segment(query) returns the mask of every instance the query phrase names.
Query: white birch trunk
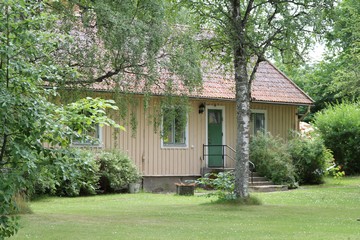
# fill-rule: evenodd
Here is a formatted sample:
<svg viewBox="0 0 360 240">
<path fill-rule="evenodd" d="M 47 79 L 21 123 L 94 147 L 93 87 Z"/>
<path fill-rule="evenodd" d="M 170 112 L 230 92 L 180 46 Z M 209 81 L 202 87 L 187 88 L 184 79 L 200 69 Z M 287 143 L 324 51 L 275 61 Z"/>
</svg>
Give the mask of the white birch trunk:
<svg viewBox="0 0 360 240">
<path fill-rule="evenodd" d="M 245 61 L 243 63 L 237 66 L 235 70 L 236 90 L 236 100 L 237 122 L 237 134 L 236 155 L 235 178 L 235 193 L 238 198 L 247 198 L 249 195 L 248 189 L 249 167 L 249 144 L 250 140 L 249 135 L 250 113 L 250 95 L 249 93 L 250 89 L 247 71 Z"/>
<path fill-rule="evenodd" d="M 236 165 L 235 168 L 235 194 L 237 198 L 246 198 L 249 196 L 248 187 L 248 182 L 249 174 L 248 170 L 249 166 L 249 135 L 250 113 L 250 84 L 247 66 L 249 56 L 246 50 L 245 41 L 245 29 L 240 14 L 240 0 L 231 0 L 232 8 L 232 18 L 235 32 L 231 35 L 233 43 L 234 63 L 236 90 L 236 101 L 237 123 Z"/>
</svg>

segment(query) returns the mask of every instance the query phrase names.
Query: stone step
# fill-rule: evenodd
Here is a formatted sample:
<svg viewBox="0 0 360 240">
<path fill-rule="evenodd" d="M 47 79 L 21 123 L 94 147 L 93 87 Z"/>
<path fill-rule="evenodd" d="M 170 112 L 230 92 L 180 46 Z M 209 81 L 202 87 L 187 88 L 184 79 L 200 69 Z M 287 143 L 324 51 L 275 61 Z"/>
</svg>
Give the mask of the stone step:
<svg viewBox="0 0 360 240">
<path fill-rule="evenodd" d="M 255 182 L 268 181 L 266 177 L 254 176 L 253 178 L 249 177 L 249 182 Z"/>
<path fill-rule="evenodd" d="M 253 172 L 251 173 L 250 171 L 249 176 L 249 177 L 253 176 L 254 177 L 263 177 L 257 172 Z"/>
<path fill-rule="evenodd" d="M 252 186 L 249 188 L 253 191 L 258 192 L 266 192 L 283 191 L 287 191 L 288 189 L 289 188 L 285 185 L 264 185 L 262 186 Z"/>
<path fill-rule="evenodd" d="M 265 186 L 272 185 L 274 184 L 270 181 L 253 181 L 255 182 L 250 183 L 252 182 L 249 182 L 249 186 Z"/>
</svg>

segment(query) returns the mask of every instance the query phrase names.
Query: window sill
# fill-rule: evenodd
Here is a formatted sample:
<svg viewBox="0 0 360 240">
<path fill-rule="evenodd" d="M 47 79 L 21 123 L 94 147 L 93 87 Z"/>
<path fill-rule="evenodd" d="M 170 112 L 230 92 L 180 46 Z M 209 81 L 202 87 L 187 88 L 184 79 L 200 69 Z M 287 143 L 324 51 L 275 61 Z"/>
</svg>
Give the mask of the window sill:
<svg viewBox="0 0 360 240">
<path fill-rule="evenodd" d="M 169 144 L 162 144 L 161 148 L 164 149 L 188 149 L 188 146 L 187 145 L 183 145 Z"/>
</svg>

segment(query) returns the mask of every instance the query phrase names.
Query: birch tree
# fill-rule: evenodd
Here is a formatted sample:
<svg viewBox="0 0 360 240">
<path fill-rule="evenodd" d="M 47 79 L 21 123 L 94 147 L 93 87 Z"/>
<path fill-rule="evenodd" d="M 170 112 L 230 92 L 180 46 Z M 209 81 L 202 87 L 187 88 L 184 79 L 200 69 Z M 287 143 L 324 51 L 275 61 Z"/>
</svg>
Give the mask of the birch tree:
<svg viewBox="0 0 360 240">
<path fill-rule="evenodd" d="M 260 62 L 275 55 L 282 57 L 283 61 L 288 62 L 300 61 L 317 35 L 325 32 L 324 25 L 325 17 L 332 7 L 334 0 L 203 0 L 199 1 L 195 0 L 190 1 L 184 0 L 183 4 L 191 10 L 197 17 L 200 28 L 206 29 L 215 34 L 204 42 L 204 46 L 224 62 L 231 64 L 236 86 L 237 135 L 235 178 L 235 194 L 237 198 L 245 198 L 249 197 L 248 186 L 250 106 L 251 96 L 251 85 Z"/>
</svg>

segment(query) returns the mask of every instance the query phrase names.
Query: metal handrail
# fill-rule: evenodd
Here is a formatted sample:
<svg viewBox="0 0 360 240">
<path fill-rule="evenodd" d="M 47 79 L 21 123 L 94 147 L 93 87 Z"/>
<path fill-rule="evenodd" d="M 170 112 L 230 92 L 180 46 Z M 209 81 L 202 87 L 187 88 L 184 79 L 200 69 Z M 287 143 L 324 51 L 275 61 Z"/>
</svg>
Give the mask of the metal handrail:
<svg viewBox="0 0 360 240">
<path fill-rule="evenodd" d="M 224 162 L 225 157 L 229 158 L 233 161 L 235 162 L 237 160 L 226 153 L 225 149 L 229 149 L 235 154 L 236 154 L 236 150 L 231 147 L 227 145 L 205 145 L 204 143 L 203 148 L 203 158 L 204 160 L 206 156 L 222 156 L 222 167 L 224 170 L 225 166 L 225 160 Z M 222 147 L 222 154 L 206 154 L 205 148 L 209 148 L 209 146 L 218 147 Z M 256 167 L 254 163 L 249 160 L 249 169 L 251 177 L 251 183 L 253 183 L 253 173 Z"/>
</svg>

